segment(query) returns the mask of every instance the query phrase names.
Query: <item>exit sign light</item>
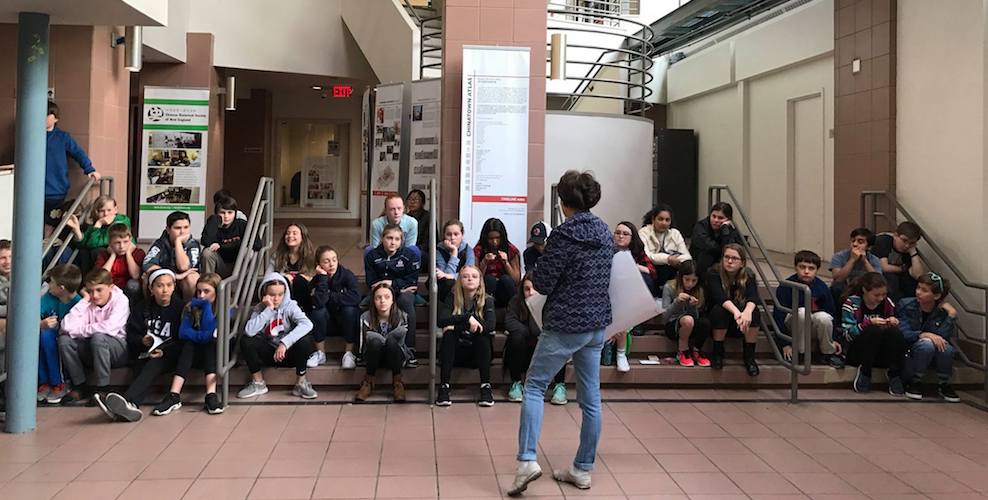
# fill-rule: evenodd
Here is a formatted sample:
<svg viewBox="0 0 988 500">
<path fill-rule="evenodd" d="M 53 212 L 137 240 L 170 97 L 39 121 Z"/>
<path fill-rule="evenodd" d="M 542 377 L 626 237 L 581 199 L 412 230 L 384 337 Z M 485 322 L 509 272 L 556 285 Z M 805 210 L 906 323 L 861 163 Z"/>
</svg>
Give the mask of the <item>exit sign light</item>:
<svg viewBox="0 0 988 500">
<path fill-rule="evenodd" d="M 348 98 L 352 96 L 353 92 L 353 87 L 350 85 L 333 85 L 332 90 L 332 94 L 334 98 Z"/>
</svg>

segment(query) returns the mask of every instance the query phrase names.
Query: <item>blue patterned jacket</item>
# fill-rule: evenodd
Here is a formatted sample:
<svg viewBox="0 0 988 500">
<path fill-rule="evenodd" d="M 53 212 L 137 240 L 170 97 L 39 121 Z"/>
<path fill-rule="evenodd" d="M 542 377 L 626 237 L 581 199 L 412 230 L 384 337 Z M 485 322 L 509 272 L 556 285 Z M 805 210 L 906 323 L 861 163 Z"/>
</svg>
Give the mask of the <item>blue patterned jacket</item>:
<svg viewBox="0 0 988 500">
<path fill-rule="evenodd" d="M 609 285 L 613 255 L 613 240 L 608 227 L 601 219 L 589 212 L 578 212 L 554 229 L 549 235 L 544 254 L 533 272 L 533 284 L 536 290 L 547 297 L 543 312 L 543 330 L 559 333 L 583 333 L 604 329 L 612 320 Z"/>
</svg>

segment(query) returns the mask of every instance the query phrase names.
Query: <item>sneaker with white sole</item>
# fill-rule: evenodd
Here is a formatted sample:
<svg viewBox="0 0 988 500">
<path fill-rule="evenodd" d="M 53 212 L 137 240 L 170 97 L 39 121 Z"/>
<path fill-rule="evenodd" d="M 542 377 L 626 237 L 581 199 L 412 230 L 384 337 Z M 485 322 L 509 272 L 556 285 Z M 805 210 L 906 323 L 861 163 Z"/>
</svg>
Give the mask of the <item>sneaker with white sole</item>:
<svg viewBox="0 0 988 500">
<path fill-rule="evenodd" d="M 211 415 L 215 415 L 223 413 L 226 408 L 221 404 L 217 394 L 215 393 L 208 393 L 205 397 L 204 404 L 204 408 L 207 413 Z"/>
<path fill-rule="evenodd" d="M 293 387 L 292 394 L 296 396 L 300 397 L 304 399 L 313 399 L 317 398 L 318 394 L 313 388 L 310 382 L 305 380 L 298 383 Z"/>
<path fill-rule="evenodd" d="M 326 356 L 324 352 L 316 350 L 312 353 L 308 359 L 306 364 L 308 368 L 314 368 L 326 363 Z"/>
<path fill-rule="evenodd" d="M 268 389 L 264 381 L 254 381 L 252 380 L 242 389 L 237 394 L 237 398 L 244 399 L 262 395 L 267 393 Z"/>
<path fill-rule="evenodd" d="M 103 394 L 95 393 L 92 398 L 98 408 L 111 420 L 117 420 L 116 416 L 112 413 L 106 404 Z"/>
<path fill-rule="evenodd" d="M 494 400 L 492 388 L 489 383 L 483 383 L 480 388 L 480 393 L 478 403 L 479 406 L 484 407 L 491 407 L 495 404 Z"/>
<path fill-rule="evenodd" d="M 65 395 L 68 393 L 68 388 L 63 384 L 59 384 L 52 386 L 47 397 L 46 402 L 53 405 L 60 404 Z"/>
<path fill-rule="evenodd" d="M 508 495 L 513 497 L 521 495 L 526 490 L 528 485 L 542 476 L 542 472 L 541 468 L 536 461 L 520 461 L 516 472 L 514 481 L 511 487 L 507 492 Z"/>
<path fill-rule="evenodd" d="M 171 392 L 165 396 L 159 404 L 155 406 L 151 413 L 155 416 L 163 416 L 168 414 L 181 408 L 182 404 L 181 399 L 179 394 Z"/>
<path fill-rule="evenodd" d="M 553 477 L 556 481 L 569 483 L 580 489 L 589 489 L 591 486 L 591 472 L 578 470 L 572 467 L 564 469 L 558 469 L 553 471 Z"/>
<path fill-rule="evenodd" d="M 511 383 L 507 395 L 508 400 L 511 402 L 519 402 L 523 401 L 524 397 L 524 388 L 522 382 L 516 381 Z"/>
<path fill-rule="evenodd" d="M 136 422 L 142 419 L 143 414 L 136 405 L 128 401 L 122 396 L 116 393 L 108 393 L 105 397 L 105 404 L 111 414 L 128 422 Z"/>
<path fill-rule="evenodd" d="M 568 403 L 567 392 L 566 387 L 564 383 L 556 383 L 553 389 L 552 395 L 550 403 L 554 405 L 564 405 Z"/>
<path fill-rule="evenodd" d="M 618 353 L 616 356 L 616 363 L 617 371 L 623 373 L 629 372 L 631 368 L 627 357 L 626 353 Z"/>
<path fill-rule="evenodd" d="M 356 356 L 352 352 L 348 351 L 343 354 L 342 361 L 342 368 L 344 369 L 351 370 L 356 369 L 357 365 L 356 361 Z"/>
</svg>

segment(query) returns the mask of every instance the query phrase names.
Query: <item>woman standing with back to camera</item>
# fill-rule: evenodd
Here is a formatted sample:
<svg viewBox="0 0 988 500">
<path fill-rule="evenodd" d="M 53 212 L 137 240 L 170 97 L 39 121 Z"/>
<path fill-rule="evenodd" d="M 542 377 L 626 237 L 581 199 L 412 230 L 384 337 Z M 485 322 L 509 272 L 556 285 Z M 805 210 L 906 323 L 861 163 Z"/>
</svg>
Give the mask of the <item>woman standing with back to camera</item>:
<svg viewBox="0 0 988 500">
<path fill-rule="evenodd" d="M 542 472 L 536 460 L 536 454 L 544 407 L 544 394 L 550 381 L 572 356 L 577 382 L 578 401 L 583 415 L 579 446 L 573 464 L 567 468 L 555 470 L 552 475 L 557 481 L 570 483 L 581 489 L 590 489 L 592 470 L 601 429 L 601 411 L 599 365 L 605 330 L 612 320 L 609 286 L 614 244 L 607 225 L 589 211 L 599 202 L 601 195 L 600 185 L 589 172 L 566 171 L 559 181 L 558 192 L 566 221 L 554 229 L 548 238 L 544 254 L 532 274 L 534 289 L 547 297 L 543 312 L 543 329 L 528 371 L 520 417 L 518 467 L 509 495 L 516 496 L 525 491 L 529 483 L 541 477 Z"/>
</svg>

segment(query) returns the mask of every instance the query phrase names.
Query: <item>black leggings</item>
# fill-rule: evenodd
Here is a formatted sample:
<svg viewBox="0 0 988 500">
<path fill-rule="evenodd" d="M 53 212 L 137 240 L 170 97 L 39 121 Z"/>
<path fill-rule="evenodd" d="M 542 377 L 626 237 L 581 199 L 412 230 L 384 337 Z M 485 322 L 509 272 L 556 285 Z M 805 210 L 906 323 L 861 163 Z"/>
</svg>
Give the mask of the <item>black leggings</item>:
<svg viewBox="0 0 988 500">
<path fill-rule="evenodd" d="M 509 371 L 510 377 L 512 382 L 522 382 L 524 374 L 528 368 L 535 350 L 536 344 L 529 342 L 528 336 L 523 333 L 517 332 L 513 332 L 508 334 L 504 355 L 504 361 Z M 565 383 L 565 378 L 566 367 L 565 363 L 554 378 L 555 383 Z"/>
<path fill-rule="evenodd" d="M 441 342 L 439 357 L 441 365 L 440 382 L 446 385 L 450 382 L 454 365 L 479 369 L 481 383 L 490 383 L 490 374 L 492 354 L 492 336 L 486 333 L 471 334 L 472 342 L 465 344 L 461 343 L 459 338 L 467 332 L 455 330 L 449 330 L 444 332 Z"/>
<path fill-rule="evenodd" d="M 515 280 L 509 274 L 505 273 L 498 278 L 491 275 L 484 275 L 484 282 L 487 293 L 493 295 L 495 299 L 495 305 L 500 308 L 505 307 L 517 291 Z"/>
<path fill-rule="evenodd" d="M 140 405 L 143 401 L 148 391 L 158 376 L 164 373 L 174 371 L 181 354 L 181 344 L 173 341 L 170 344 L 162 348 L 163 356 L 156 358 L 148 358 L 140 368 L 138 373 L 123 395 L 126 400 L 136 405 Z"/>
<path fill-rule="evenodd" d="M 299 305 L 303 311 L 308 311 L 312 309 L 312 304 L 311 295 L 312 291 L 311 286 L 311 282 L 307 280 L 300 274 L 296 274 L 291 283 L 291 296 Z"/>
<path fill-rule="evenodd" d="M 402 366 L 404 362 L 404 355 L 399 341 L 395 336 L 390 336 L 384 339 L 379 335 L 368 335 L 365 341 L 363 357 L 366 364 L 366 374 L 371 377 L 375 375 L 378 368 L 382 366 L 382 360 L 384 368 L 390 368 L 393 375 L 400 374 Z"/>
<path fill-rule="evenodd" d="M 287 350 L 285 358 L 280 362 L 275 362 L 273 357 L 277 348 L 269 342 L 267 337 L 262 334 L 254 336 L 243 335 L 240 342 L 241 352 L 252 374 L 260 372 L 266 366 L 294 367 L 298 376 L 303 376 L 306 372 L 308 358 L 316 349 L 312 335 L 306 335 L 297 341 Z"/>
<path fill-rule="evenodd" d="M 901 375 L 906 349 L 905 341 L 900 330 L 895 327 L 885 328 L 875 325 L 870 325 L 852 340 L 848 349 L 847 358 L 847 363 L 853 366 L 859 366 L 868 373 L 874 367 L 887 368 L 889 377 L 896 377 Z"/>
<path fill-rule="evenodd" d="M 206 375 L 217 373 L 217 349 L 215 339 L 206 343 L 197 343 L 189 341 L 182 341 L 180 355 L 175 370 L 175 375 L 187 379 L 189 373 L 193 367 L 200 367 Z"/>
<path fill-rule="evenodd" d="M 314 309 L 309 315 L 313 323 L 313 335 L 315 343 L 323 341 L 329 336 L 342 336 L 347 343 L 356 343 L 358 339 L 360 309 L 356 306 L 328 306 Z"/>
</svg>

